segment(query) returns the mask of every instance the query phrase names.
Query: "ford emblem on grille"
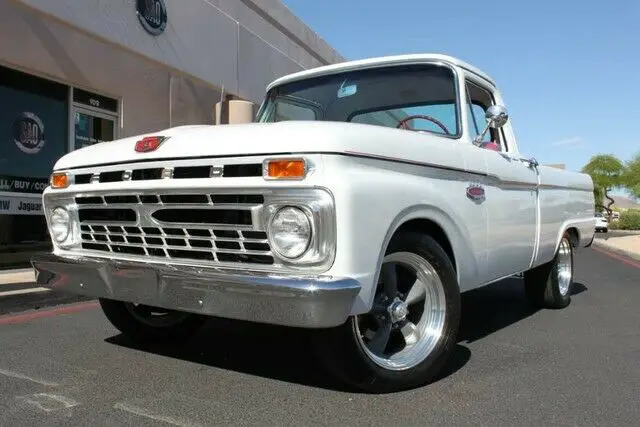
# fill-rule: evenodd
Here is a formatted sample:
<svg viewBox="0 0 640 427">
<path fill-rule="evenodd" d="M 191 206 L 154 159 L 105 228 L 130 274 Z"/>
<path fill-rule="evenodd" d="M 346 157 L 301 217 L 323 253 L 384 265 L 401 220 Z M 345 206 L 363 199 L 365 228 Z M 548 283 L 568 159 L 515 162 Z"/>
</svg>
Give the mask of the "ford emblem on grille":
<svg viewBox="0 0 640 427">
<path fill-rule="evenodd" d="M 150 137 L 145 137 L 141 140 L 137 141 L 135 145 L 135 152 L 148 152 L 155 151 L 161 144 L 163 142 L 169 138 L 161 136 L 148 136 Z"/>
</svg>

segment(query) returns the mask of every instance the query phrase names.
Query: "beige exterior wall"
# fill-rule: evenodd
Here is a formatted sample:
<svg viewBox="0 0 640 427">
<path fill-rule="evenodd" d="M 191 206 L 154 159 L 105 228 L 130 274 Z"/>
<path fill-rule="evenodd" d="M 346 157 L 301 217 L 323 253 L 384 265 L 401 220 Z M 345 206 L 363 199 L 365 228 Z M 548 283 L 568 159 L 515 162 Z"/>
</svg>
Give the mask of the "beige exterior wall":
<svg viewBox="0 0 640 427">
<path fill-rule="evenodd" d="M 267 82 L 284 74 L 320 65 L 342 61 L 342 57 L 296 17 L 278 0 L 167 0 L 168 24 L 164 33 L 156 37 L 150 35 L 143 30 L 137 19 L 133 0 L 1 0 L 2 3 L 13 3 L 46 15 L 49 20 L 58 20 L 120 49 L 126 50 L 189 75 L 255 102 L 260 100 Z"/>
<path fill-rule="evenodd" d="M 168 24 L 164 33 L 155 37 L 144 31 L 138 20 L 132 0 L 0 0 L 0 64 L 113 97 L 121 101 L 122 115 L 118 136 L 128 136 L 181 124 L 213 123 L 213 107 L 220 99 L 222 86 L 226 92 L 259 103 L 268 82 L 287 73 L 343 59 L 305 26 L 278 1 L 224 0 L 167 0 Z M 283 27 L 290 37 L 283 33 Z"/>
<path fill-rule="evenodd" d="M 559 169 L 566 169 L 566 165 L 564 164 L 548 164 L 544 165 L 547 166 Z"/>
</svg>

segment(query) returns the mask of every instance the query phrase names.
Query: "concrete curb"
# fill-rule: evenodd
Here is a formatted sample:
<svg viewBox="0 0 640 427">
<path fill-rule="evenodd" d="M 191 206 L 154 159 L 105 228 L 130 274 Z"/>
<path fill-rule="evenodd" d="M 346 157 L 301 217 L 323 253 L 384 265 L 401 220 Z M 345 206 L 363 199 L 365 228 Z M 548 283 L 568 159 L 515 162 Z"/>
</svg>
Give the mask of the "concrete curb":
<svg viewBox="0 0 640 427">
<path fill-rule="evenodd" d="M 33 269 L 20 269 L 18 270 L 9 270 L 5 272 L 0 272 L 0 285 L 8 284 L 21 283 L 30 283 L 35 282 L 35 273 Z"/>
<path fill-rule="evenodd" d="M 625 249 L 620 248 L 612 244 L 605 240 L 595 239 L 592 246 L 597 246 L 606 250 L 612 252 L 637 260 L 640 260 L 640 252 L 633 251 Z"/>
<path fill-rule="evenodd" d="M 607 234 L 615 235 L 619 234 L 634 235 L 640 235 L 640 230 L 624 230 L 612 229 L 610 227 Z"/>
</svg>

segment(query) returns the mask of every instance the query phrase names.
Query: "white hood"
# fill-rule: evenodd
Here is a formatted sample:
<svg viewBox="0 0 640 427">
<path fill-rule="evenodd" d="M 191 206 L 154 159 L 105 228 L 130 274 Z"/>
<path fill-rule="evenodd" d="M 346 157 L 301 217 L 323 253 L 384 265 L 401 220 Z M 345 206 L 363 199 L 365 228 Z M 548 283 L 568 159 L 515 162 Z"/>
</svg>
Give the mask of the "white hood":
<svg viewBox="0 0 640 427">
<path fill-rule="evenodd" d="M 365 153 L 379 156 L 402 157 L 413 160 L 426 154 L 432 162 L 441 156 L 432 148 L 443 147 L 445 152 L 454 147 L 433 135 L 423 134 L 379 126 L 348 123 L 312 121 L 290 121 L 273 123 L 258 123 L 223 125 L 182 126 L 97 144 L 71 152 L 59 159 L 55 166 L 55 170 L 60 170 L 117 163 L 126 163 L 152 159 L 156 160 L 167 159 L 199 157 L 225 157 L 295 153 L 341 153 L 352 152 Z M 169 136 L 154 152 L 140 153 L 134 151 L 135 143 L 144 136 Z M 442 153 L 450 161 L 449 156 Z M 397 145 L 401 142 L 402 149 Z"/>
</svg>

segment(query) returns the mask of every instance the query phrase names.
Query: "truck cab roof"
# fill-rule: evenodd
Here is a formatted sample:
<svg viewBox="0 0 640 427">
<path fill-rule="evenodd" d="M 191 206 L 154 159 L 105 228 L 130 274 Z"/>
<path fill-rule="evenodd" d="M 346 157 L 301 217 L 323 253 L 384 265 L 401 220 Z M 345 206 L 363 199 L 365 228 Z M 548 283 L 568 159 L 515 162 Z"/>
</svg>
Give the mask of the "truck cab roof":
<svg viewBox="0 0 640 427">
<path fill-rule="evenodd" d="M 356 60 L 323 66 L 290 74 L 277 79 L 270 83 L 267 88 L 267 92 L 274 87 L 279 85 L 301 80 L 311 78 L 339 73 L 359 69 L 383 66 L 427 62 L 442 62 L 465 70 L 474 74 L 483 79 L 492 86 L 496 86 L 494 80 L 486 73 L 474 66 L 458 58 L 448 55 L 433 53 L 422 53 L 418 54 L 410 54 L 385 56 Z"/>
</svg>

